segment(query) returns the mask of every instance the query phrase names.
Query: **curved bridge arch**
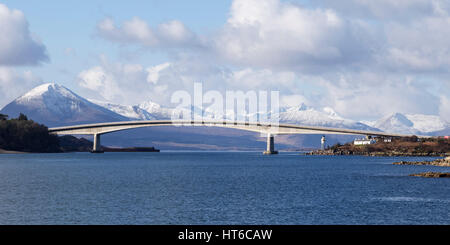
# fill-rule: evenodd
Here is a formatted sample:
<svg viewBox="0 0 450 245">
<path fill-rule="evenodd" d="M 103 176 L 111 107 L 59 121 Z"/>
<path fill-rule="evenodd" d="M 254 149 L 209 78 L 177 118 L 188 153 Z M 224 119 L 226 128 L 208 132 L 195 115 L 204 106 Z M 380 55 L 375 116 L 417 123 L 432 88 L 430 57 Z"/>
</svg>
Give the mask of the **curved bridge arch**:
<svg viewBox="0 0 450 245">
<path fill-rule="evenodd" d="M 273 135 L 294 134 L 333 134 L 356 135 L 391 137 L 407 137 L 413 135 L 396 134 L 374 131 L 355 130 L 349 129 L 307 126 L 288 124 L 277 124 L 253 122 L 244 122 L 216 121 L 212 120 L 208 121 L 182 120 L 157 120 L 153 121 L 128 121 L 101 123 L 77 125 L 61 127 L 49 128 L 49 132 L 58 135 L 94 135 L 94 141 L 93 152 L 100 152 L 100 135 L 119 131 L 145 127 L 168 126 L 199 126 L 220 127 L 231 128 L 267 134 L 267 154 L 273 154 L 277 152 L 274 149 L 274 139 Z"/>
</svg>

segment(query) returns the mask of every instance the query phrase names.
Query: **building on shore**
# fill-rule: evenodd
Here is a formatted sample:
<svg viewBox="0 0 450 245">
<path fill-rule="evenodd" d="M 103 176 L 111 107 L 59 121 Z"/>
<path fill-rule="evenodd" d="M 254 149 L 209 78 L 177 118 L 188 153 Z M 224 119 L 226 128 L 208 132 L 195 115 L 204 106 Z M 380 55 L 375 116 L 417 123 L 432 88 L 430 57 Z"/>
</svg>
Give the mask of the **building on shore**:
<svg viewBox="0 0 450 245">
<path fill-rule="evenodd" d="M 362 138 L 360 139 L 355 139 L 353 143 L 355 144 L 353 145 L 368 145 L 376 143 L 376 140 L 372 139 Z"/>
</svg>

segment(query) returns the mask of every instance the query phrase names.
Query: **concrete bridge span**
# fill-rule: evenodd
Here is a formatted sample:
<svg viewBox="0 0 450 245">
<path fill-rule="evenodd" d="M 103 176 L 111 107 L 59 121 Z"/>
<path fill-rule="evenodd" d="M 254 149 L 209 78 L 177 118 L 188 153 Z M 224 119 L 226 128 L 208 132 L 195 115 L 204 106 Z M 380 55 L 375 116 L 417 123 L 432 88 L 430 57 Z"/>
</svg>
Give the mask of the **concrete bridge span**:
<svg viewBox="0 0 450 245">
<path fill-rule="evenodd" d="M 179 120 L 155 120 L 153 121 L 126 121 L 102 123 L 88 124 L 69 126 L 49 128 L 49 132 L 58 135 L 94 135 L 93 152 L 101 152 L 100 136 L 103 134 L 138 128 L 162 126 L 199 126 L 220 127 L 231 128 L 267 134 L 267 148 L 264 154 L 276 154 L 274 143 L 274 135 L 299 134 L 332 134 L 355 135 L 360 135 L 380 137 L 407 137 L 413 135 L 395 134 L 376 131 L 369 131 L 348 129 L 298 125 L 288 124 L 280 124 L 252 122 L 211 121 Z"/>
</svg>

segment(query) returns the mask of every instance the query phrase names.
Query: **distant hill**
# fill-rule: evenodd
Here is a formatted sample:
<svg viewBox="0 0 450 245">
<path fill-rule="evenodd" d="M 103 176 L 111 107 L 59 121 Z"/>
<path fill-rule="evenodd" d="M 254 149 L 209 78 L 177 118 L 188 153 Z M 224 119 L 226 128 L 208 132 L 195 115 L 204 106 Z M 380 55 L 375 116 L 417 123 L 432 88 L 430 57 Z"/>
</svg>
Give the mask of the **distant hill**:
<svg viewBox="0 0 450 245">
<path fill-rule="evenodd" d="M 91 102 L 74 93 L 63 86 L 53 83 L 47 83 L 35 88 L 6 105 L 0 112 L 11 117 L 16 117 L 21 113 L 25 114 L 33 120 L 46 125 L 50 127 L 55 126 L 60 126 L 74 124 L 130 120 L 126 117 L 118 114 Z"/>
<path fill-rule="evenodd" d="M 172 114 L 180 109 L 165 107 L 149 100 L 136 105 L 124 105 L 103 101 L 85 99 L 63 86 L 53 83 L 48 83 L 37 87 L 5 106 L 0 113 L 16 117 L 22 112 L 35 121 L 51 127 L 79 124 L 133 120 L 153 120 L 170 119 Z M 240 150 L 260 150 L 265 147 L 265 138 L 256 133 L 224 128 L 190 127 L 158 127 L 136 129 L 124 132 L 118 132 L 102 136 L 102 144 L 116 147 L 142 146 L 146 147 L 153 146 L 165 150 Z M 281 107 L 279 113 L 280 123 L 353 129 L 424 135 L 448 135 L 450 127 L 436 116 L 428 115 L 405 115 L 398 113 L 392 114 L 373 122 L 360 122 L 344 118 L 330 108 L 314 109 L 302 103 L 297 106 Z M 276 148 L 281 149 L 295 149 L 316 148 L 320 147 L 320 139 L 322 135 L 285 135 L 276 137 Z M 327 135 L 327 144 L 343 143 L 351 140 L 356 136 Z M 208 118 L 219 118 L 224 116 L 215 111 L 202 111 L 203 115 Z M 185 108 L 184 111 L 192 108 Z"/>
<path fill-rule="evenodd" d="M 280 123 L 284 123 L 302 125 L 317 126 L 339 128 L 343 128 L 361 130 L 376 131 L 380 131 L 379 129 L 369 126 L 363 123 L 341 117 L 334 111 L 330 108 L 325 108 L 321 110 L 317 110 L 306 105 L 302 103 L 301 105 L 292 107 L 285 107 L 281 108 L 279 115 Z"/>
<path fill-rule="evenodd" d="M 442 135 L 436 133 L 450 129 L 449 125 L 442 120 L 439 116 L 418 114 L 410 114 L 392 113 L 374 122 L 365 122 L 368 124 L 383 131 L 388 132 L 405 134 L 426 135 Z"/>
</svg>

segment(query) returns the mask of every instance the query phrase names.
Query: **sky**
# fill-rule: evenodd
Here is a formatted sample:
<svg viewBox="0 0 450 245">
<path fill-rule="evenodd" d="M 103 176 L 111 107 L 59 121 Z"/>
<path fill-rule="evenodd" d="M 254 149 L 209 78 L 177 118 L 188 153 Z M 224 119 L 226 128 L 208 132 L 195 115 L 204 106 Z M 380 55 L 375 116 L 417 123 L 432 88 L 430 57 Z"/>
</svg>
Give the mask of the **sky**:
<svg viewBox="0 0 450 245">
<path fill-rule="evenodd" d="M 194 83 L 201 82 L 205 91 L 214 89 L 223 93 L 227 90 L 257 91 L 278 90 L 282 104 L 295 106 L 303 103 L 314 108 L 330 107 L 341 116 L 356 120 L 373 120 L 394 113 L 439 115 L 443 120 L 450 121 L 450 2 L 446 0 L 399 0 L 395 1 L 345 0 L 290 1 L 274 0 L 172 0 L 158 1 L 118 0 L 66 1 L 46 0 L 38 1 L 20 0 L 0 1 L 0 104 L 0 108 L 39 84 L 53 82 L 63 85 L 84 97 L 123 104 L 134 105 L 146 101 L 153 101 L 170 107 L 170 95 L 178 90 L 192 91 Z"/>
</svg>

